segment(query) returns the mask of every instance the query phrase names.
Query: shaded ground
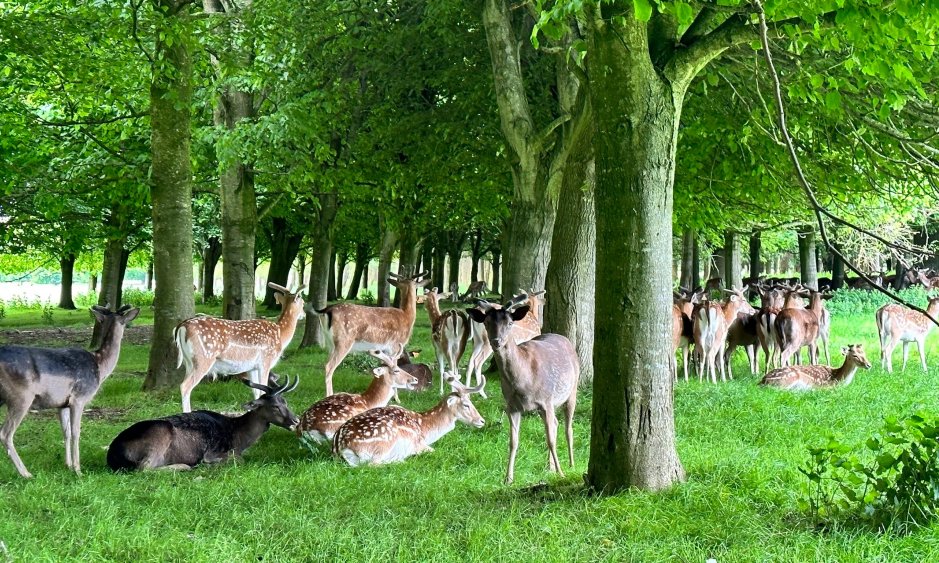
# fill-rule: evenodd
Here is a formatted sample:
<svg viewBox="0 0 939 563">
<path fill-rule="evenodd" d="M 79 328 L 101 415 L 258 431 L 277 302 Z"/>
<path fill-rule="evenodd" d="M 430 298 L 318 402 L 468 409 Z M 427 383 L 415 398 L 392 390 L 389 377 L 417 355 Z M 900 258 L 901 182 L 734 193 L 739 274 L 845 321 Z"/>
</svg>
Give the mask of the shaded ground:
<svg viewBox="0 0 939 563">
<path fill-rule="evenodd" d="M 6 330 L 0 331 L 0 343 L 35 346 L 53 346 L 88 347 L 90 342 L 93 328 L 89 326 L 77 328 L 70 327 L 64 328 L 35 328 L 16 330 Z M 138 345 L 147 345 L 152 341 L 153 325 L 129 326 L 125 331 L 123 342 Z"/>
</svg>

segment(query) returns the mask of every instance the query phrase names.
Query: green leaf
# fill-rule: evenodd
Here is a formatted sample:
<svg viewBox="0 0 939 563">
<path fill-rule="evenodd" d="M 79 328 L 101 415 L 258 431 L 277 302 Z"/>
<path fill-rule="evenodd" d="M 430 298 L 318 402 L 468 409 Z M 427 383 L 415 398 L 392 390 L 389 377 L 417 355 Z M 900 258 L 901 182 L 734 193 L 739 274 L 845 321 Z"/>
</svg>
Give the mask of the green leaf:
<svg viewBox="0 0 939 563">
<path fill-rule="evenodd" d="M 636 19 L 643 22 L 647 22 L 651 19 L 652 11 L 652 5 L 650 0 L 633 0 L 633 5 Z"/>
<path fill-rule="evenodd" d="M 834 110 L 840 110 L 841 106 L 842 100 L 841 94 L 836 90 L 832 90 L 827 93 L 825 97 L 825 104 L 829 109 Z"/>
<path fill-rule="evenodd" d="M 677 2 L 675 5 L 675 15 L 680 25 L 688 25 L 694 20 L 694 12 L 690 4 L 683 2 Z"/>
</svg>

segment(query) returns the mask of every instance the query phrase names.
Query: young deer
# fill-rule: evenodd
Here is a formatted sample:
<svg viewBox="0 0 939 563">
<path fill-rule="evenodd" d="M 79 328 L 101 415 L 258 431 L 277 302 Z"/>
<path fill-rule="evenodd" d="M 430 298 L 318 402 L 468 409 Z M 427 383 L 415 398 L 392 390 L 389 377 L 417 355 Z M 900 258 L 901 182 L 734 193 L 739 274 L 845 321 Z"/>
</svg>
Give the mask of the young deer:
<svg viewBox="0 0 939 563">
<path fill-rule="evenodd" d="M 525 318 L 513 325 L 512 333 L 516 343 L 520 344 L 541 334 L 540 312 L 543 308 L 545 290 L 537 292 L 520 290 L 519 294 L 512 298 L 506 305 L 509 311 L 526 304 L 529 306 L 529 313 Z M 473 348 L 467 369 L 467 384 L 471 383 L 470 378 L 475 374 L 476 382 L 480 382 L 482 366 L 492 356 L 492 347 L 484 325 L 480 323 L 470 323 L 473 342 Z M 477 307 L 481 310 L 491 308 L 498 308 L 502 306 L 482 300 Z"/>
<path fill-rule="evenodd" d="M 400 461 L 417 454 L 432 451 L 431 445 L 454 428 L 457 420 L 481 429 L 485 422 L 471 401 L 471 394 L 480 392 L 485 384 L 485 379 L 474 388 L 468 388 L 452 377 L 447 379 L 454 390 L 429 411 L 418 413 L 395 406 L 387 406 L 369 410 L 351 418 L 337 430 L 333 442 L 333 454 L 353 466 L 372 464 L 376 465 Z"/>
<path fill-rule="evenodd" d="M 395 359 L 376 349 L 368 352 L 383 361 L 385 365 L 372 369 L 374 379 L 362 394 L 338 393 L 327 397 L 313 404 L 301 415 L 300 420 L 295 429 L 297 436 L 303 440 L 318 444 L 330 443 L 340 426 L 354 416 L 371 409 L 386 406 L 398 389 L 414 390 L 418 383 L 417 378 L 397 366 Z"/>
<path fill-rule="evenodd" d="M 275 290 L 275 299 L 283 308 L 276 322 L 261 319 L 245 320 L 231 320 L 199 316 L 181 322 L 175 329 L 174 334 L 179 356 L 178 366 L 185 365 L 186 375 L 180 386 L 183 413 L 191 412 L 190 398 L 192 391 L 208 373 L 212 376 L 249 373 L 250 381 L 256 384 L 266 385 L 269 380 L 269 373 L 293 338 L 298 320 L 304 318 L 304 302 L 300 293 L 305 286 L 301 285 L 294 293 L 274 282 L 267 285 Z M 256 399 L 260 396 L 259 387 L 252 387 Z"/>
<path fill-rule="evenodd" d="M 139 309 L 126 304 L 115 313 L 104 307 L 95 306 L 90 309 L 101 326 L 101 346 L 93 352 L 80 349 L 50 349 L 8 345 L 0 347 L 0 405 L 7 404 L 7 417 L 0 429 L 0 440 L 20 475 L 26 478 L 32 477 L 16 451 L 13 441 L 15 432 L 30 409 L 58 409 L 61 426 L 65 439 L 65 464 L 80 475 L 79 442 L 82 416 L 85 405 L 92 400 L 103 383 L 113 371 L 118 361 L 124 329 L 139 313 Z"/>
<path fill-rule="evenodd" d="M 447 294 L 439 294 L 434 287 L 431 291 L 425 292 L 426 298 L 425 304 L 432 326 L 432 342 L 435 350 L 440 376 L 440 395 L 444 394 L 444 381 L 446 372 L 459 373 L 459 362 L 465 351 L 470 329 L 468 318 L 465 313 L 453 309 L 442 312 L 439 305 L 439 299 Z M 485 398 L 485 392 L 481 395 Z"/>
<path fill-rule="evenodd" d="M 423 279 L 429 272 L 423 272 L 411 278 L 403 277 L 393 273 L 389 274 L 388 282 L 398 288 L 401 293 L 400 308 L 390 307 L 374 307 L 343 303 L 333 305 L 318 311 L 325 332 L 329 354 L 325 368 L 326 395 L 333 395 L 332 379 L 334 371 L 350 352 L 360 352 L 376 349 L 390 355 L 396 350 L 401 350 L 410 339 L 416 315 L 416 288 L 425 286 L 430 280 Z"/>
<path fill-rule="evenodd" d="M 916 342 L 923 370 L 927 371 L 925 352 L 925 340 L 929 333 L 935 326 L 932 321 L 920 313 L 898 304 L 887 304 L 876 311 L 876 320 L 881 346 L 881 366 L 892 374 L 892 352 L 901 341 L 903 345 L 903 372 L 906 368 L 909 352 L 909 343 Z M 939 318 L 939 297 L 933 297 L 929 299 L 926 311 L 932 318 Z"/>
<path fill-rule="evenodd" d="M 541 414 L 545 427 L 551 469 L 563 476 L 557 454 L 556 443 L 558 422 L 555 411 L 563 403 L 565 411 L 565 426 L 570 466 L 574 465 L 572 426 L 577 397 L 577 385 L 580 367 L 574 347 L 566 337 L 556 334 L 543 334 L 520 344 L 516 342 L 513 330 L 514 323 L 524 320 L 529 312 L 527 305 L 512 309 L 508 304 L 500 310 L 489 306 L 484 312 L 478 308 L 467 309 L 475 323 L 484 324 L 501 374 L 500 382 L 511 427 L 506 483 L 512 483 L 522 413 L 536 411 Z"/>
<path fill-rule="evenodd" d="M 419 350 L 413 350 L 409 352 L 405 351 L 397 358 L 397 366 L 412 376 L 416 378 L 417 382 L 412 391 L 423 391 L 429 388 L 432 382 L 432 373 L 429 366 L 423 363 L 414 363 L 411 359 L 419 357 Z"/>
<path fill-rule="evenodd" d="M 225 461 L 231 457 L 238 457 L 261 437 L 272 424 L 288 429 L 297 423 L 297 417 L 292 413 L 282 395 L 296 388 L 299 378 L 291 385 L 289 378 L 283 386 L 268 386 L 242 380 L 248 386 L 263 393 L 260 397 L 243 406 L 248 412 L 236 418 L 210 411 L 199 411 L 139 422 L 122 431 L 112 442 L 107 452 L 107 463 L 112 470 L 178 469 L 187 470 L 199 464 Z"/>
<path fill-rule="evenodd" d="M 773 370 L 766 374 L 759 385 L 767 385 L 789 390 L 807 390 L 820 387 L 850 384 L 858 368 L 870 369 L 871 365 L 866 356 L 861 344 L 855 344 L 841 349 L 846 359 L 841 367 L 835 368 L 825 365 L 806 365 L 782 367 Z"/>
</svg>

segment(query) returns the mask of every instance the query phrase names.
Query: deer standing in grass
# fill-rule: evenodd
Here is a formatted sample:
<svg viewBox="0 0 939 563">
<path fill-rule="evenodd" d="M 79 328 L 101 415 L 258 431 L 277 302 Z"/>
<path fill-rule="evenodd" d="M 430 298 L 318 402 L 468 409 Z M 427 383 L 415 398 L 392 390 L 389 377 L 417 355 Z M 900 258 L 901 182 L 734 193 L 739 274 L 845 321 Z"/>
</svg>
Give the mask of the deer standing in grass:
<svg viewBox="0 0 939 563">
<path fill-rule="evenodd" d="M 101 326 L 101 346 L 93 352 L 80 349 L 51 349 L 9 345 L 0 347 L 0 405 L 7 404 L 7 417 L 0 429 L 0 440 L 20 475 L 26 479 L 32 476 L 19 457 L 13 442 L 15 432 L 30 409 L 57 409 L 65 442 L 65 465 L 81 475 L 79 442 L 82 416 L 85 405 L 93 399 L 103 383 L 113 371 L 118 361 L 124 329 L 139 313 L 139 309 L 126 304 L 115 313 L 104 307 L 95 306 L 90 309 Z"/>
<path fill-rule="evenodd" d="M 522 414 L 526 412 L 537 411 L 544 421 L 549 457 L 549 467 L 563 476 L 558 458 L 556 445 L 558 425 L 555 409 L 564 404 L 566 433 L 570 467 L 574 466 L 573 441 L 573 420 L 577 397 L 577 386 L 580 370 L 577 354 L 570 340 L 559 334 L 541 334 L 518 345 L 513 334 L 513 324 L 527 318 L 529 305 L 513 308 L 507 303 L 504 308 L 487 307 L 483 310 L 471 307 L 468 311 L 474 322 L 485 325 L 501 377 L 500 382 L 511 427 L 506 483 L 512 483 Z"/>
<path fill-rule="evenodd" d="M 520 290 L 519 294 L 512 298 L 506 305 L 510 312 L 516 308 L 528 304 L 528 315 L 520 321 L 513 324 L 512 333 L 515 343 L 520 344 L 541 334 L 540 310 L 543 310 L 545 290 L 536 292 Z M 485 326 L 480 323 L 472 322 L 471 331 L 473 342 L 473 348 L 467 369 L 467 385 L 470 384 L 470 379 L 474 374 L 477 384 L 480 380 L 483 364 L 489 359 L 493 352 Z M 499 304 L 492 304 L 482 300 L 476 308 L 501 308 Z"/>
<path fill-rule="evenodd" d="M 854 344 L 841 349 L 846 359 L 841 367 L 835 368 L 825 365 L 805 365 L 781 367 L 773 370 L 765 375 L 759 384 L 790 390 L 808 390 L 821 387 L 850 384 L 858 368 L 870 369 L 871 364 L 867 359 L 861 344 Z"/>
<path fill-rule="evenodd" d="M 694 325 L 693 329 L 696 351 L 700 350 L 699 356 L 698 375 L 700 380 L 704 377 L 709 377 L 712 383 L 717 383 L 717 371 L 720 371 L 722 381 L 726 381 L 725 356 L 725 346 L 728 329 L 741 306 L 746 301 L 739 292 L 724 290 L 720 290 L 729 294 L 724 303 L 703 302 L 696 308 L 692 318 Z"/>
<path fill-rule="evenodd" d="M 809 364 L 818 364 L 818 346 L 817 341 L 820 335 L 820 320 L 823 315 L 824 305 L 822 300 L 831 297 L 812 290 L 807 290 L 810 301 L 808 308 L 797 308 L 791 307 L 785 308 L 776 316 L 775 325 L 777 344 L 780 349 L 780 359 L 782 366 L 789 366 L 793 356 L 798 363 L 801 348 L 807 346 L 809 350 Z M 790 291 L 786 303 L 790 303 L 793 296 L 805 296 L 804 290 Z M 797 303 L 802 305 L 800 298 Z"/>
<path fill-rule="evenodd" d="M 680 291 L 674 294 L 672 317 L 672 335 L 673 351 L 670 365 L 674 380 L 677 380 L 677 362 L 675 355 L 679 349 L 682 350 L 684 379 L 688 382 L 690 348 L 694 341 L 692 317 L 695 304 L 699 302 L 701 295 L 679 287 Z"/>
<path fill-rule="evenodd" d="M 392 307 L 374 307 L 345 303 L 335 304 L 318 311 L 325 335 L 329 354 L 325 368 L 326 396 L 333 395 L 332 379 L 335 370 L 349 353 L 377 350 L 389 355 L 401 350 L 410 340 L 416 316 L 416 288 L 425 286 L 429 281 L 426 277 L 430 272 L 423 272 L 411 278 L 390 273 L 387 281 L 401 292 L 400 308 Z"/>
<path fill-rule="evenodd" d="M 759 344 L 758 331 L 758 311 L 751 306 L 744 294 L 744 290 L 731 289 L 731 292 L 738 297 L 738 306 L 736 315 L 728 319 L 728 326 L 726 340 L 726 366 L 729 378 L 733 380 L 732 367 L 733 353 L 738 346 L 743 346 L 747 355 L 751 374 L 758 374 L 757 355 L 757 348 Z"/>
<path fill-rule="evenodd" d="M 425 292 L 426 298 L 425 303 L 431 323 L 431 329 L 432 342 L 435 350 L 440 376 L 440 394 L 443 395 L 445 374 L 449 372 L 459 374 L 459 362 L 465 351 L 470 331 L 470 321 L 464 312 L 453 309 L 442 312 L 439 305 L 439 300 L 448 296 L 437 292 L 437 287 Z M 481 395 L 485 398 L 485 392 Z"/>
<path fill-rule="evenodd" d="M 887 304 L 877 310 L 875 317 L 877 325 L 881 349 L 881 366 L 889 372 L 893 373 L 892 360 L 892 354 L 898 343 L 903 342 L 903 371 L 905 371 L 909 354 L 909 343 L 916 342 L 923 370 L 927 371 L 925 352 L 925 340 L 935 324 L 921 313 L 898 304 Z M 939 297 L 931 297 L 925 310 L 933 318 L 939 318 Z"/>
<path fill-rule="evenodd" d="M 339 393 L 328 396 L 309 407 L 301 416 L 295 430 L 298 437 L 316 444 L 331 443 L 336 432 L 345 422 L 354 416 L 371 409 L 386 406 L 398 389 L 414 390 L 419 383 L 418 379 L 397 366 L 396 359 L 376 350 L 368 352 L 383 361 L 384 365 L 373 369 L 374 378 L 365 391 L 360 394 L 346 393 Z"/>
<path fill-rule="evenodd" d="M 485 295 L 488 290 L 487 282 L 483 280 L 472 281 L 467 290 L 462 296 L 462 300 L 476 299 Z"/>
<path fill-rule="evenodd" d="M 251 382 L 261 385 L 267 385 L 270 372 L 294 336 L 297 322 L 304 317 L 304 302 L 300 293 L 306 285 L 301 285 L 294 293 L 274 282 L 267 285 L 275 290 L 275 301 L 283 307 L 279 318 L 274 322 L 262 319 L 242 320 L 231 320 L 199 316 L 181 322 L 173 332 L 179 355 L 178 366 L 185 365 L 186 376 L 180 386 L 183 413 L 191 412 L 190 397 L 193 389 L 207 374 L 218 375 L 233 375 L 248 373 Z M 255 399 L 261 395 L 260 387 L 252 387 Z"/>
<path fill-rule="evenodd" d="M 471 395 L 480 391 L 485 385 L 485 379 L 475 388 L 464 387 L 454 376 L 447 379 L 454 390 L 429 411 L 418 413 L 396 406 L 388 406 L 371 409 L 351 418 L 336 431 L 333 442 L 333 454 L 353 466 L 384 464 L 403 460 L 414 455 L 432 451 L 431 445 L 454 428 L 457 420 L 481 429 L 486 423 L 471 401 Z"/>
</svg>

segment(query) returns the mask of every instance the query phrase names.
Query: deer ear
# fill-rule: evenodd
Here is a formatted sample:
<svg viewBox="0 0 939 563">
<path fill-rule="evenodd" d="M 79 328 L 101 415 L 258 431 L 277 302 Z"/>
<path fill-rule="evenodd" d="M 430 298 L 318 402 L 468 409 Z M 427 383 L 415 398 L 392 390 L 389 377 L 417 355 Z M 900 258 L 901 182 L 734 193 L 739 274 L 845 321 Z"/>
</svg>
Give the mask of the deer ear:
<svg viewBox="0 0 939 563">
<path fill-rule="evenodd" d="M 468 314 L 475 322 L 480 323 L 484 323 L 486 315 L 485 313 L 474 307 L 466 309 Z"/>
<path fill-rule="evenodd" d="M 140 312 L 140 308 L 134 308 L 124 312 L 122 315 L 125 324 L 129 323 L 137 317 Z"/>
<path fill-rule="evenodd" d="M 447 400 L 447 404 L 448 406 L 452 406 L 458 402 L 459 401 L 459 397 L 453 394 L 452 394 L 448 396 Z"/>
<path fill-rule="evenodd" d="M 278 304 L 283 306 L 284 302 L 284 294 L 280 292 L 276 291 L 275 291 L 274 295 L 275 301 Z"/>
<path fill-rule="evenodd" d="M 842 347 L 841 351 L 842 355 L 847 356 L 849 349 L 848 347 Z"/>
<path fill-rule="evenodd" d="M 372 372 L 375 378 L 381 378 L 384 372 L 384 368 L 380 367 L 372 369 Z"/>
<path fill-rule="evenodd" d="M 523 319 L 528 313 L 530 309 L 529 305 L 525 305 L 514 309 L 511 313 L 511 318 L 515 321 L 519 321 Z"/>
<path fill-rule="evenodd" d="M 106 312 L 103 312 L 101 308 L 95 306 L 90 309 L 97 321 L 103 323 L 107 316 Z"/>
</svg>

